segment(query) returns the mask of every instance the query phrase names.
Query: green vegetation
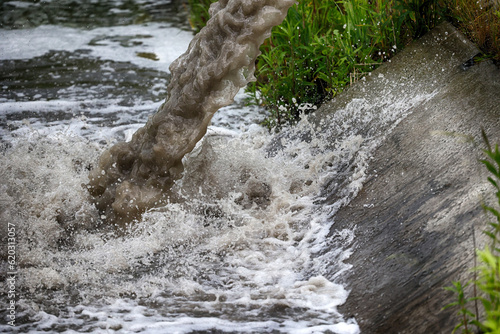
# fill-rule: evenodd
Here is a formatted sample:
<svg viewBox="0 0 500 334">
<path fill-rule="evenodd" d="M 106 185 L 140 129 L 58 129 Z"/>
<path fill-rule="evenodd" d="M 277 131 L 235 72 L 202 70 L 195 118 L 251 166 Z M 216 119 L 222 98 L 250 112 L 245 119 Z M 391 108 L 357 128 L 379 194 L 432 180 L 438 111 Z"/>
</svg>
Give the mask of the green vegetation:
<svg viewBox="0 0 500 334">
<path fill-rule="evenodd" d="M 271 36 L 261 48 L 262 54 L 258 59 L 255 74 L 258 80 L 246 87 L 252 98 L 250 103 L 265 106 L 271 114 L 264 123 L 270 128 L 279 128 L 286 124 L 295 122 L 301 113 L 313 110 L 324 101 L 333 97 L 349 85 L 390 57 L 413 39 L 421 36 L 445 19 L 449 20 L 459 27 L 489 55 L 480 59 L 495 58 L 500 61 L 500 10 L 489 0 L 301 0 L 289 10 L 286 20 L 279 26 L 274 28 Z M 191 25 L 195 31 L 199 31 L 208 19 L 208 6 L 216 0 L 189 0 Z"/>
<path fill-rule="evenodd" d="M 262 55 L 258 58 L 256 75 L 257 81 L 248 86 L 248 90 L 252 95 L 255 102 L 265 106 L 272 113 L 265 123 L 270 129 L 297 120 L 301 112 L 308 112 L 340 91 L 362 73 L 369 71 L 393 54 L 403 43 L 399 40 L 402 19 L 395 16 L 391 8 L 392 1 L 384 3 L 378 0 L 375 4 L 369 4 L 368 0 L 337 1 L 333 0 L 304 0 L 291 8 L 283 24 L 273 29 L 272 36 L 262 47 Z"/>
<path fill-rule="evenodd" d="M 462 327 L 462 333 L 471 334 L 477 332 L 472 330 L 473 326 L 483 333 L 500 333 L 500 239 L 500 153 L 498 145 L 492 148 L 483 132 L 483 137 L 487 145 L 485 152 L 487 159 L 481 161 L 486 167 L 491 175 L 487 180 L 494 186 L 498 208 L 491 206 L 484 205 L 484 209 L 488 212 L 492 214 L 496 221 L 487 223 L 491 229 L 484 232 L 491 238 L 491 244 L 482 250 L 478 250 L 477 253 L 480 265 L 474 269 L 477 276 L 474 280 L 469 282 L 464 286 L 459 282 L 453 282 L 453 286 L 445 288 L 457 295 L 457 301 L 446 306 L 445 308 L 454 307 L 458 307 L 459 322 L 455 328 L 454 333 Z M 477 304 L 476 304 L 474 313 L 468 309 L 468 305 L 479 300 L 484 308 L 484 319 L 480 320 Z M 474 297 L 468 298 L 465 297 L 464 288 L 471 284 L 474 285 Z"/>
<path fill-rule="evenodd" d="M 195 33 L 198 33 L 205 25 L 209 18 L 208 10 L 211 3 L 218 1 L 216 0 L 188 0 L 189 10 L 189 22 Z"/>
</svg>

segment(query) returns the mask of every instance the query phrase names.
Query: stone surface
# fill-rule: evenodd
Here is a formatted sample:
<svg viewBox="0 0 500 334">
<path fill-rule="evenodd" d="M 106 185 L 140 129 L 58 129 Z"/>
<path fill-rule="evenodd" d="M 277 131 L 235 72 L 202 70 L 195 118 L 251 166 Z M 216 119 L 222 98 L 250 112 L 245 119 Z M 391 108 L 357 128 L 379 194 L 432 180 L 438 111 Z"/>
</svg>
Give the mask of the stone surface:
<svg viewBox="0 0 500 334">
<path fill-rule="evenodd" d="M 338 211 L 331 233 L 345 228 L 354 229 L 356 237 L 352 245 L 352 256 L 346 261 L 354 267 L 339 278 L 351 291 L 349 298 L 340 310 L 346 317 L 355 316 L 363 333 L 450 333 L 457 322 L 454 310 L 440 310 L 454 298 L 444 288 L 454 280 L 465 282 L 473 277 L 469 270 L 474 266 L 475 256 L 473 238 L 475 232 L 477 248 L 485 244 L 486 239 L 482 233 L 488 218 L 481 208 L 481 203 L 491 201 L 492 192 L 486 180 L 488 173 L 478 161 L 482 157 L 481 127 L 485 130 L 492 143 L 500 143 L 500 70 L 487 60 L 465 70 L 460 66 L 479 51 L 449 24 L 443 24 L 407 48 L 364 80 L 354 85 L 346 92 L 319 110 L 318 117 L 336 111 L 354 98 L 380 99 L 382 94 L 398 94 L 408 96 L 424 92 L 433 94 L 432 98 L 413 106 L 410 114 L 389 133 L 374 153 L 363 189 L 351 203 Z"/>
</svg>

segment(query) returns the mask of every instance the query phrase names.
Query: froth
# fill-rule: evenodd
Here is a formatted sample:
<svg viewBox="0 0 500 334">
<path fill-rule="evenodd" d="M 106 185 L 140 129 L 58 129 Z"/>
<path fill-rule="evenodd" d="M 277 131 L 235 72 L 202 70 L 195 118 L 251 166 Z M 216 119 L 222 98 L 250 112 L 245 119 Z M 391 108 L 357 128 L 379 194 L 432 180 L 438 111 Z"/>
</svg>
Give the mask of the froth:
<svg viewBox="0 0 500 334">
<path fill-rule="evenodd" d="M 335 308 L 347 298 L 347 293 L 342 287 L 327 280 L 323 269 L 317 270 L 316 250 L 321 248 L 330 224 L 328 208 L 322 208 L 313 203 L 321 185 L 317 182 L 328 167 L 329 152 L 321 152 L 296 142 L 286 142 L 287 149 L 273 156 L 269 155 L 270 137 L 264 129 L 252 127 L 250 131 L 239 134 L 232 132 L 216 132 L 206 137 L 185 159 L 184 177 L 175 184 L 168 204 L 146 212 L 140 221 L 119 233 L 102 223 L 96 209 L 89 202 L 83 185 L 88 181 L 86 172 L 99 153 L 94 145 L 81 139 L 58 135 L 50 137 L 30 137 L 6 150 L 2 159 L 2 177 L 7 181 L 2 205 L 12 208 L 2 219 L 3 224 L 14 219 L 20 230 L 20 288 L 24 294 L 20 301 L 23 309 L 34 318 L 40 331 L 49 323 L 52 329 L 62 329 L 86 314 L 97 329 L 104 320 L 108 326 L 112 321 L 106 314 L 120 295 L 125 305 L 147 305 L 156 319 L 156 325 L 137 318 L 135 325 L 149 331 L 162 322 L 161 328 L 186 327 L 186 333 L 198 326 L 183 324 L 181 314 L 209 319 L 209 323 L 217 322 L 221 328 L 240 324 L 256 330 L 265 326 L 292 329 L 314 324 L 331 329 L 343 320 Z M 65 304 L 57 310 L 58 317 L 51 315 L 51 305 Z M 117 320 L 119 326 L 128 326 L 125 320 Z M 294 314 L 295 321 L 288 320 L 287 314 Z M 218 320 L 214 318 L 225 318 L 230 313 L 230 320 Z"/>
<path fill-rule="evenodd" d="M 376 104 L 357 99 L 322 122 L 311 122 L 306 117 L 294 128 L 274 137 L 256 125 L 241 133 L 212 130 L 184 160 L 184 177 L 174 183 L 168 204 L 147 211 L 137 223 L 121 231 L 103 224 L 96 209 L 88 200 L 84 185 L 88 180 L 87 172 L 102 150 L 82 139 L 61 134 L 42 136 L 34 134 L 21 138 L 3 151 L 1 159 L 2 195 L 2 228 L 12 221 L 19 227 L 19 289 L 23 292 L 18 305 L 36 322 L 26 328 L 64 330 L 92 314 L 92 320 L 85 328 L 91 331 L 116 320 L 118 326 L 147 331 L 178 326 L 188 332 L 202 325 L 194 320 L 192 328 L 183 322 L 183 317 L 206 319 L 220 328 L 242 325 L 257 331 L 261 328 L 285 328 L 284 332 L 303 331 L 306 327 L 354 334 L 355 323 L 345 323 L 335 308 L 345 300 L 348 293 L 334 280 L 338 273 L 349 268 L 343 262 L 349 254 L 344 245 L 353 239 L 353 231 L 344 231 L 328 236 L 335 211 L 350 201 L 361 188 L 371 153 L 381 139 L 405 114 L 409 106 L 428 97 L 424 96 L 398 104 L 384 98 Z M 110 307 L 118 303 L 139 312 L 130 325 L 121 311 L 114 312 Z M 148 316 L 156 321 L 143 320 Z"/>
</svg>

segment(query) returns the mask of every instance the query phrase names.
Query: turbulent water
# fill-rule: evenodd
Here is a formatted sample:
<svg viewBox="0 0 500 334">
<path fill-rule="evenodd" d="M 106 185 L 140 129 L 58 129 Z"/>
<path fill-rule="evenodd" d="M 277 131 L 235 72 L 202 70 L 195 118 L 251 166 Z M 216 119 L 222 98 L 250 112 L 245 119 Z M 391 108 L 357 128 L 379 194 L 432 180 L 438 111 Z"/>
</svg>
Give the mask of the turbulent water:
<svg viewBox="0 0 500 334">
<path fill-rule="evenodd" d="M 404 117 L 413 101 L 383 98 L 375 104 L 357 99 L 327 118 L 321 126 L 304 118 L 297 127 L 275 137 L 257 124 L 264 111 L 243 106 L 244 93 L 237 94 L 236 103 L 217 112 L 205 137 L 184 159 L 183 178 L 174 182 L 170 203 L 146 212 L 139 222 L 128 228 L 109 226 L 92 203 L 85 185 L 89 183 L 89 172 L 104 150 L 119 140 L 130 140 L 132 133 L 144 124 L 165 98 L 170 63 L 185 51 L 193 36 L 177 15 L 180 4 L 163 1 L 99 1 L 100 8 L 89 10 L 94 1 L 50 1 L 33 2 L 4 1 L 0 34 L 0 134 L 3 147 L 0 159 L 0 219 L 2 231 L 1 294 L 1 332 L 181 333 L 359 333 L 356 321 L 338 313 L 336 308 L 348 298 L 348 292 L 336 281 L 341 272 L 350 268 L 345 262 L 351 250 L 344 248 L 355 236 L 347 229 L 327 238 L 338 208 L 348 203 L 361 189 L 370 155 L 388 130 Z M 336 201 L 329 205 L 321 204 L 334 193 Z"/>
<path fill-rule="evenodd" d="M 98 166 L 93 168 L 90 178 L 89 191 L 96 200 L 96 206 L 116 221 L 127 222 L 140 217 L 143 212 L 150 208 L 164 205 L 170 194 L 170 190 L 174 182 L 182 177 L 183 167 L 182 160 L 185 155 L 193 150 L 195 146 L 205 134 L 215 112 L 231 103 L 239 90 L 255 79 L 254 74 L 256 58 L 260 53 L 259 49 L 264 40 L 270 36 L 272 27 L 281 24 L 294 0 L 255 1 L 251 0 L 220 0 L 210 6 L 209 12 L 210 18 L 205 26 L 194 38 L 186 52 L 172 63 L 170 67 L 172 74 L 167 100 L 145 125 L 134 134 L 130 142 L 123 142 L 115 145 L 101 155 Z"/>
</svg>

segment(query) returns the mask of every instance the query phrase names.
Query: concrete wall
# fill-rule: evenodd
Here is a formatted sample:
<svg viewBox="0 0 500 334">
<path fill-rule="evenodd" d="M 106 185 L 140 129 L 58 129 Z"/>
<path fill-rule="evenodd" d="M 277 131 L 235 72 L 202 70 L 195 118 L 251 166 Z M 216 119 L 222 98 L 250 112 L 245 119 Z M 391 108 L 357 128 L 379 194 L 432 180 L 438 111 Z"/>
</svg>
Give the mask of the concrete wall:
<svg viewBox="0 0 500 334">
<path fill-rule="evenodd" d="M 486 226 L 487 217 L 481 208 L 482 201 L 491 199 L 492 189 L 485 180 L 488 174 L 478 160 L 484 157 L 481 151 L 484 146 L 481 137 L 481 127 L 485 130 L 492 143 L 500 143 L 500 70 L 489 62 L 482 62 L 465 70 L 461 65 L 479 51 L 449 24 L 443 24 L 404 50 L 391 60 L 319 110 L 316 116 L 320 118 L 341 108 L 354 98 L 379 99 L 386 94 L 399 95 L 404 98 L 423 93 L 433 93 L 432 98 L 413 106 L 410 114 L 388 134 L 376 151 L 370 164 L 367 181 L 355 199 L 336 214 L 333 230 L 348 228 L 355 229 L 356 236 L 351 257 L 346 261 L 354 266 L 339 278 L 352 291 L 346 303 L 340 310 L 346 317 L 354 316 L 364 333 L 450 333 L 458 321 L 453 310 L 441 311 L 454 297 L 442 288 L 461 278 L 463 282 L 473 278 L 468 270 L 474 266 L 475 253 L 472 236 L 475 232 L 478 248 L 487 241 L 482 232 Z"/>
</svg>

